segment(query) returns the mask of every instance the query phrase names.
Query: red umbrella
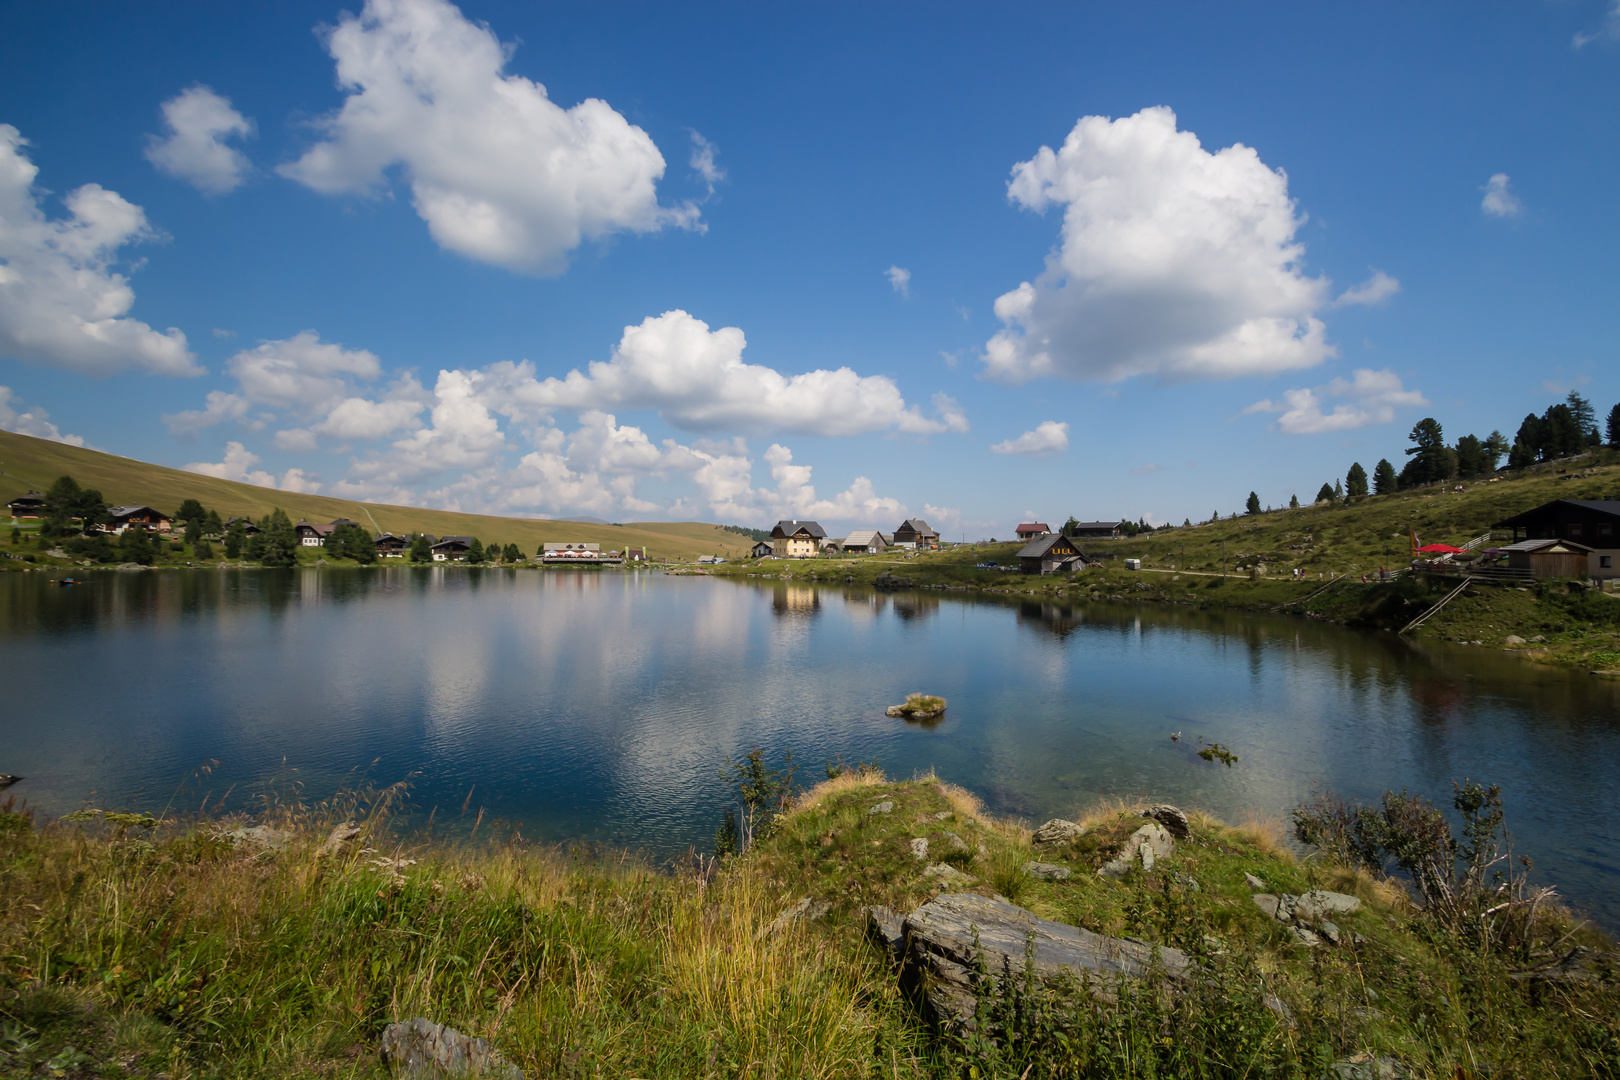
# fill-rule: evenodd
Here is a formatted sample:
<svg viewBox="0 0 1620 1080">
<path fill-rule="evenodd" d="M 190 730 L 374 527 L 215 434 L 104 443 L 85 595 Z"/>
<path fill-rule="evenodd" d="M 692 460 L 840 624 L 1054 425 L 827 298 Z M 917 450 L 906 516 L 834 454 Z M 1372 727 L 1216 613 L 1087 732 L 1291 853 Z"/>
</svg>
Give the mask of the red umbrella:
<svg viewBox="0 0 1620 1080">
<path fill-rule="evenodd" d="M 1451 554 L 1462 553 L 1464 549 L 1444 544 L 1436 543 L 1423 546 L 1417 549 L 1417 553 L 1449 553 Z"/>
</svg>

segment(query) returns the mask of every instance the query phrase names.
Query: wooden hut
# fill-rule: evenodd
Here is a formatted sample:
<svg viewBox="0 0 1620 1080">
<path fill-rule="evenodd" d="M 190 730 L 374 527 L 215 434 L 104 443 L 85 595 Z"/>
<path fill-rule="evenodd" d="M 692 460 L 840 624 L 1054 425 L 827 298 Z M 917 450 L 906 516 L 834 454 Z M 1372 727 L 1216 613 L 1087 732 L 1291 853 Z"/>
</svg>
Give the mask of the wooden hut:
<svg viewBox="0 0 1620 1080">
<path fill-rule="evenodd" d="M 1513 569 L 1529 570 L 1534 578 L 1572 578 L 1585 579 L 1591 576 L 1589 570 L 1593 549 L 1572 541 L 1552 539 L 1522 541 L 1498 550 L 1508 554 L 1508 566 Z"/>
</svg>

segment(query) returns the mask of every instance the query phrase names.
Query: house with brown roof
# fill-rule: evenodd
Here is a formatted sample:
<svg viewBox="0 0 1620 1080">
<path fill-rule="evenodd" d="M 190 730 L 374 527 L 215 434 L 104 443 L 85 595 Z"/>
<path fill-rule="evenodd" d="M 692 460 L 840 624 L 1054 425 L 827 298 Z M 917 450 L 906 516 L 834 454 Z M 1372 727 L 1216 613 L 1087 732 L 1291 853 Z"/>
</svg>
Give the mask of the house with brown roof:
<svg viewBox="0 0 1620 1080">
<path fill-rule="evenodd" d="M 1602 500 L 1573 500 L 1562 499 L 1550 502 L 1494 524 L 1493 529 L 1511 530 L 1514 540 L 1559 540 L 1584 548 L 1588 553 L 1586 573 L 1557 575 L 1589 578 L 1598 581 L 1620 578 L 1620 569 L 1616 565 L 1616 556 L 1620 556 L 1620 499 Z M 1553 552 L 1545 551 L 1539 557 L 1548 566 Z M 1508 548 L 1511 564 L 1513 548 L 1521 546 L 1517 543 Z M 1523 558 L 1534 561 L 1527 552 Z"/>
<path fill-rule="evenodd" d="M 820 553 L 822 541 L 827 539 L 826 531 L 815 521 L 799 521 L 795 519 L 779 521 L 771 532 L 773 553 L 779 557 L 801 558 L 814 557 Z"/>
<path fill-rule="evenodd" d="M 35 519 L 43 516 L 45 499 L 37 491 L 31 491 L 26 494 L 16 497 L 7 504 L 13 521 L 24 518 Z"/>
<path fill-rule="evenodd" d="M 1017 553 L 1023 573 L 1036 573 L 1043 574 L 1084 569 L 1088 562 L 1070 539 L 1059 534 L 1047 534 L 1031 541 Z"/>
<path fill-rule="evenodd" d="M 940 547 L 940 535 L 921 519 L 907 519 L 894 532 L 892 539 L 887 540 L 892 546 L 913 548 L 919 550 L 934 550 Z"/>
<path fill-rule="evenodd" d="M 150 532 L 165 533 L 171 532 L 173 521 L 172 517 L 149 506 L 141 505 L 108 507 L 108 513 L 110 520 L 105 531 L 121 534 L 130 527 L 140 527 Z"/>
<path fill-rule="evenodd" d="M 467 536 L 447 536 L 431 546 L 432 557 L 434 561 L 465 561 L 474 538 Z"/>
<path fill-rule="evenodd" d="M 1019 540 L 1028 541 L 1054 532 L 1047 523 L 1036 523 L 1020 523 L 1014 531 Z"/>
</svg>

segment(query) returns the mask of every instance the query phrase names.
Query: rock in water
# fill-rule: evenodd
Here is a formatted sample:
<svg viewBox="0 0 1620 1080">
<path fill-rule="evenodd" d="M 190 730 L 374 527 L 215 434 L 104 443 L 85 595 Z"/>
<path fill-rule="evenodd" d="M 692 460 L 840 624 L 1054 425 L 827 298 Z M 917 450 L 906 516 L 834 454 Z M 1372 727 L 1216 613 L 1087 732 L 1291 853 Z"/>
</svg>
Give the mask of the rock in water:
<svg viewBox="0 0 1620 1080">
<path fill-rule="evenodd" d="M 12 774 L 0 773 L 0 790 L 18 782 L 25 778 Z"/>
<path fill-rule="evenodd" d="M 1027 938 L 1033 933 L 1033 958 L 1036 976 L 1047 984 L 1061 985 L 1066 979 L 1092 979 L 1091 991 L 1104 999 L 1111 999 L 1115 977 L 1143 977 L 1155 969 L 1155 958 L 1169 978 L 1185 979 L 1191 964 L 1181 951 L 1111 938 L 1041 918 L 1009 903 L 967 893 L 941 896 L 909 914 L 903 922 L 905 956 L 902 963 L 901 982 L 918 1000 L 928 1018 L 955 1034 L 970 1029 L 976 1005 L 973 990 L 977 961 L 994 977 L 1006 968 L 1019 976 L 1024 970 Z"/>
<path fill-rule="evenodd" d="M 508 1063 L 481 1038 L 466 1036 L 447 1026 L 434 1023 L 424 1018 L 416 1018 L 407 1022 L 388 1025 L 383 1032 L 381 1042 L 382 1062 L 395 1073 L 416 1080 L 462 1080 L 467 1077 L 495 1078 L 499 1080 L 524 1080 L 524 1074 L 516 1067 Z"/>
<path fill-rule="evenodd" d="M 1143 811 L 1142 816 L 1156 821 L 1167 829 L 1176 840 L 1188 840 L 1191 835 L 1190 823 L 1185 813 L 1177 807 L 1167 804 L 1156 804 Z"/>
<path fill-rule="evenodd" d="M 1037 846 L 1045 846 L 1067 843 L 1084 834 L 1084 828 L 1076 823 L 1062 819 L 1051 819 L 1035 830 L 1032 836 L 1032 843 Z"/>
</svg>

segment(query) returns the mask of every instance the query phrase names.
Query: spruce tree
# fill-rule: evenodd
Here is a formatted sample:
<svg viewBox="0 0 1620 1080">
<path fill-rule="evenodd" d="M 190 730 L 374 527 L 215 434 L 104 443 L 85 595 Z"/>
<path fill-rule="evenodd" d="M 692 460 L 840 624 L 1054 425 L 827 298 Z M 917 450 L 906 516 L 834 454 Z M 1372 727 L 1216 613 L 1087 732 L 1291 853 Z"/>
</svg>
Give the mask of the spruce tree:
<svg viewBox="0 0 1620 1080">
<path fill-rule="evenodd" d="M 1248 515 L 1258 515 L 1261 511 L 1261 505 L 1256 492 L 1252 491 L 1248 497 L 1245 508 Z"/>
<path fill-rule="evenodd" d="M 1576 390 L 1572 389 L 1567 395 L 1564 404 L 1569 410 L 1580 437 L 1581 444 L 1587 444 L 1589 435 L 1596 429 L 1595 411 L 1590 402 Z"/>
<path fill-rule="evenodd" d="M 1608 446 L 1620 448 L 1620 403 L 1617 403 L 1611 410 L 1607 417 L 1606 428 Z"/>
<path fill-rule="evenodd" d="M 1324 483 L 1317 494 L 1315 502 L 1320 503 L 1326 502 L 1331 503 L 1334 499 L 1334 491 L 1331 485 Z"/>
<path fill-rule="evenodd" d="M 1381 459 L 1375 469 L 1373 479 L 1375 494 L 1380 495 L 1392 494 L 1397 490 L 1398 482 L 1396 473 L 1391 463 L 1386 459 Z"/>
<path fill-rule="evenodd" d="M 409 549 L 409 561 L 413 563 L 426 563 L 432 561 L 432 552 L 431 547 L 426 536 L 421 534 L 412 534 L 411 543 Z"/>
<path fill-rule="evenodd" d="M 1300 505 L 1296 494 L 1290 496 L 1289 509 L 1298 509 Z"/>
<path fill-rule="evenodd" d="M 483 544 L 478 538 L 474 537 L 471 541 L 467 555 L 467 562 L 475 564 L 479 564 L 485 562 L 485 549 Z"/>
<path fill-rule="evenodd" d="M 240 558 L 246 538 L 245 527 L 241 521 L 235 521 L 225 532 L 225 553 L 227 558 L 234 559 Z"/>
<path fill-rule="evenodd" d="M 263 566 L 282 568 L 295 566 L 297 559 L 297 542 L 292 523 L 287 514 L 278 507 L 269 516 L 267 526 L 262 534 L 264 540 L 263 553 L 260 560 Z"/>
<path fill-rule="evenodd" d="M 521 562 L 523 559 L 522 550 L 514 543 L 507 543 L 505 547 L 503 554 L 504 561 L 511 563 Z"/>
<path fill-rule="evenodd" d="M 1368 478 L 1365 470 L 1359 462 L 1354 462 L 1348 471 L 1345 483 L 1346 494 L 1350 498 L 1356 498 L 1365 497 L 1368 493 Z"/>
</svg>

